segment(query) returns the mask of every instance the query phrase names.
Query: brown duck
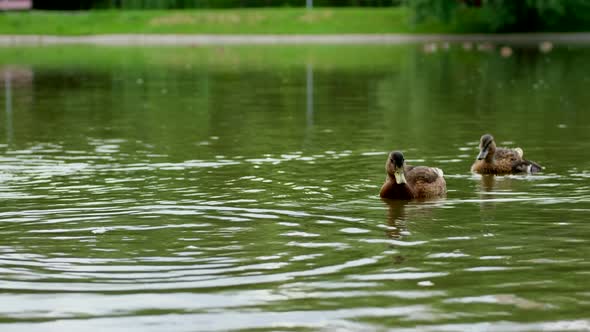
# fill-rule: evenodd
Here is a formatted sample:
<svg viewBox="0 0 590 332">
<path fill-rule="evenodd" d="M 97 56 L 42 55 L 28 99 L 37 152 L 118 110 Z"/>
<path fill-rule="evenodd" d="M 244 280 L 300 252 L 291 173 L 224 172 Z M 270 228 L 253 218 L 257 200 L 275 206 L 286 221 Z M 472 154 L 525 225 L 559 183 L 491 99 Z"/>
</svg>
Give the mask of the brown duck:
<svg viewBox="0 0 590 332">
<path fill-rule="evenodd" d="M 523 150 L 520 148 L 509 149 L 496 147 L 493 136 L 489 134 L 486 134 L 481 137 L 479 147 L 480 151 L 476 160 L 471 167 L 472 172 L 483 174 L 505 174 L 528 173 L 534 173 L 542 170 L 542 167 L 538 164 L 532 161 L 526 160 L 523 157 Z"/>
<path fill-rule="evenodd" d="M 446 183 L 441 169 L 437 168 L 422 166 L 406 166 L 403 154 L 397 150 L 389 154 L 385 167 L 387 174 L 385 182 L 380 191 L 381 198 L 408 200 L 419 198 L 432 198 L 444 196 L 446 192 Z"/>
</svg>

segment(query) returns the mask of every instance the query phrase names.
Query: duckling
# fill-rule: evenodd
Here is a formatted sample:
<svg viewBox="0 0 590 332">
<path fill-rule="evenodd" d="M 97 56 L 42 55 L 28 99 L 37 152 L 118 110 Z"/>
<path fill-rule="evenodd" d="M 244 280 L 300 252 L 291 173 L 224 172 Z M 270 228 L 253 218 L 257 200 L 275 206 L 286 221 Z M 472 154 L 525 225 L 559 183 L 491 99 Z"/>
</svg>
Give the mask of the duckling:
<svg viewBox="0 0 590 332">
<path fill-rule="evenodd" d="M 437 168 L 422 166 L 406 166 L 403 154 L 398 151 L 394 151 L 389 154 L 385 167 L 387 174 L 385 182 L 380 191 L 380 198 L 397 199 L 407 200 L 419 198 L 433 198 L 443 196 L 446 192 L 446 183 L 441 169 Z"/>
<path fill-rule="evenodd" d="M 527 173 L 533 173 L 541 171 L 543 167 L 533 161 L 525 160 L 523 157 L 523 151 L 521 148 L 509 149 L 496 147 L 493 136 L 489 134 L 486 134 L 481 137 L 479 147 L 480 151 L 476 160 L 471 167 L 472 172 L 483 174 L 504 174 Z"/>
</svg>

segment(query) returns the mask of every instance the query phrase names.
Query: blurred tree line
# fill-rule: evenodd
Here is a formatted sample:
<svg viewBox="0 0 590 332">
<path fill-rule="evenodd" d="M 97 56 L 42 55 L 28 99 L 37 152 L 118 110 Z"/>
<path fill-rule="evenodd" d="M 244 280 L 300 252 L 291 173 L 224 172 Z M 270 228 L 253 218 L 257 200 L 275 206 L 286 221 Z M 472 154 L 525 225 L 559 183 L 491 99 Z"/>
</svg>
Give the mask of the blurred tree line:
<svg viewBox="0 0 590 332">
<path fill-rule="evenodd" d="M 577 31 L 590 28 L 590 0 L 312 0 L 315 7 L 335 7 L 358 6 L 384 7 L 404 5 L 411 8 L 417 23 L 435 19 L 448 23 L 456 23 L 460 31 L 468 32 L 473 31 L 501 32 L 518 31 Z M 76 0 L 33 0 L 34 9 L 55 10 L 120 9 L 178 9 L 203 8 L 279 7 L 283 6 L 296 7 L 302 7 L 306 5 L 306 0 Z"/>
<path fill-rule="evenodd" d="M 420 22 L 432 18 L 436 18 L 448 23 L 454 20 L 459 21 L 476 21 L 487 28 L 489 32 L 528 31 L 572 31 L 587 28 L 590 17 L 590 0 L 406 0 L 405 2 L 414 9 L 416 21 Z"/>
<path fill-rule="evenodd" d="M 66 0 L 33 0 L 33 7 L 36 9 L 53 10 L 75 10 L 98 9 L 176 9 L 199 8 L 229 8 L 252 7 L 278 7 L 282 6 L 301 7 L 306 5 L 306 0 L 80 0 L 76 1 Z M 400 5 L 404 0 L 313 0 L 314 6 L 327 7 L 362 6 L 383 7 Z"/>
</svg>

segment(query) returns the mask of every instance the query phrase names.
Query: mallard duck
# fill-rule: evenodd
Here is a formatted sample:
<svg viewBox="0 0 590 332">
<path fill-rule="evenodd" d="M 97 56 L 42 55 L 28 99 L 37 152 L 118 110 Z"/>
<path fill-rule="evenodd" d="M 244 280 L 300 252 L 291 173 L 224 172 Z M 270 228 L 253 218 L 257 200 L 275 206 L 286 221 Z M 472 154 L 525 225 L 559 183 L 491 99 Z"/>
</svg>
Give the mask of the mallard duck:
<svg viewBox="0 0 590 332">
<path fill-rule="evenodd" d="M 538 164 L 532 161 L 525 160 L 523 157 L 523 150 L 520 148 L 509 149 L 496 147 L 493 136 L 489 134 L 486 134 L 481 137 L 479 147 L 480 151 L 476 160 L 471 167 L 471 171 L 482 174 L 504 174 L 527 173 L 534 173 L 542 170 L 542 167 Z"/>
<path fill-rule="evenodd" d="M 446 183 L 443 176 L 443 171 L 437 168 L 422 166 L 406 166 L 403 154 L 397 150 L 389 154 L 385 167 L 387 174 L 385 182 L 380 191 L 380 196 L 383 198 L 406 200 L 420 198 L 431 198 L 443 196 L 446 192 Z"/>
</svg>

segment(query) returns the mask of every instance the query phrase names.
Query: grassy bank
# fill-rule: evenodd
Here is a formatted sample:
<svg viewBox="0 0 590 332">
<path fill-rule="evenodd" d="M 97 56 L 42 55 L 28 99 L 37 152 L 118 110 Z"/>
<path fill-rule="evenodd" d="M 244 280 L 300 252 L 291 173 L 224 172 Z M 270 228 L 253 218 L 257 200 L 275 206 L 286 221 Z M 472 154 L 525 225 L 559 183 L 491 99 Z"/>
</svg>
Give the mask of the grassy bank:
<svg viewBox="0 0 590 332">
<path fill-rule="evenodd" d="M 0 34 L 82 35 L 131 33 L 152 34 L 331 34 L 354 33 L 443 33 L 469 31 L 481 31 L 481 28 L 466 21 L 449 25 L 436 22 L 425 23 L 418 25 L 413 24 L 410 10 L 404 7 L 392 8 L 318 8 L 310 11 L 300 8 L 235 9 L 227 10 L 176 10 L 172 11 L 156 10 L 132 11 L 117 11 L 113 10 L 78 12 L 57 12 L 37 11 L 0 13 Z"/>
</svg>

